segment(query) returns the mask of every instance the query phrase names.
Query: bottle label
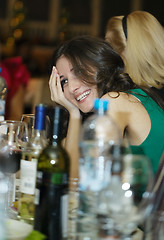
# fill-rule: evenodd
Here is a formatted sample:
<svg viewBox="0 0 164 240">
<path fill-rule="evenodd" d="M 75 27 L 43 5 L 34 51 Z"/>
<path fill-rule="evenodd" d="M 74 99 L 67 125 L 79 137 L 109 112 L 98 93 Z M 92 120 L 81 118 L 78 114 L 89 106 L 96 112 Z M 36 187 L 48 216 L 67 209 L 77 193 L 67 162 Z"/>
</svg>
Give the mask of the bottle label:
<svg viewBox="0 0 164 240">
<path fill-rule="evenodd" d="M 20 189 L 20 179 L 16 178 L 15 183 L 16 187 L 15 185 L 15 201 L 18 201 L 19 197 Z"/>
<path fill-rule="evenodd" d="M 49 184 L 51 183 L 55 185 L 66 184 L 68 183 L 68 174 L 66 173 L 46 173 L 46 172 L 44 173 L 40 171 L 38 171 L 37 174 L 37 181 L 38 183 L 42 183 L 44 178 L 44 183 Z"/>
<path fill-rule="evenodd" d="M 37 171 L 37 183 L 40 185 L 45 185 L 49 186 L 47 185 L 52 184 L 55 186 L 56 185 L 61 185 L 68 184 L 68 174 L 66 173 L 44 173 L 41 171 Z M 40 197 L 40 191 L 37 187 L 35 190 L 35 196 L 34 203 L 37 205 L 39 205 Z"/>
<path fill-rule="evenodd" d="M 62 196 L 61 199 L 61 207 L 62 223 L 62 234 L 63 238 L 66 238 L 67 237 L 68 223 L 68 194 L 66 194 Z"/>
<path fill-rule="evenodd" d="M 33 161 L 31 161 L 21 160 L 20 169 L 20 191 L 21 193 L 30 194 L 34 195 L 35 191 L 36 175 L 37 165 L 37 161 L 34 161 L 34 158 Z"/>
<path fill-rule="evenodd" d="M 35 191 L 34 203 L 35 205 L 39 205 L 40 194 L 40 190 L 36 188 Z"/>
<path fill-rule="evenodd" d="M 4 116 L 5 112 L 5 101 L 4 100 L 0 100 L 0 115 Z"/>
</svg>

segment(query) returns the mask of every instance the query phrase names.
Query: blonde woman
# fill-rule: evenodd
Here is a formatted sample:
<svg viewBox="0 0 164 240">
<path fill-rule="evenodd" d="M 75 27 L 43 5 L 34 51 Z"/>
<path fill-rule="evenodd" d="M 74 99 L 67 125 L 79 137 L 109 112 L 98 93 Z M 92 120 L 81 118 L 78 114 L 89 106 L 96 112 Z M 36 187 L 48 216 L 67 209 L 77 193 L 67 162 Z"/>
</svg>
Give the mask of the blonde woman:
<svg viewBox="0 0 164 240">
<path fill-rule="evenodd" d="M 130 76 L 134 82 L 138 85 L 142 87 L 153 87 L 157 89 L 162 89 L 164 82 L 164 29 L 163 27 L 154 16 L 147 12 L 143 11 L 135 11 L 126 16 L 115 16 L 109 19 L 107 24 L 105 38 L 116 51 L 120 54 L 124 61 L 125 65 L 125 72 L 129 73 Z"/>
</svg>

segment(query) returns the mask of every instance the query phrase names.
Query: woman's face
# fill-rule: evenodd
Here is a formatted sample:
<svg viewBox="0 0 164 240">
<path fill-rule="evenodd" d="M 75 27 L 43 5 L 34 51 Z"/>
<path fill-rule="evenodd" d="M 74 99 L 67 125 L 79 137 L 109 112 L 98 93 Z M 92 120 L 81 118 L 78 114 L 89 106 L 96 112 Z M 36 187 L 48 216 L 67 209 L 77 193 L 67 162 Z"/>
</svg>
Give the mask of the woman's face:
<svg viewBox="0 0 164 240">
<path fill-rule="evenodd" d="M 66 57 L 63 56 L 58 59 L 56 65 L 60 78 L 60 79 L 63 85 L 64 90 L 64 94 L 67 100 L 68 100 L 77 107 L 83 112 L 86 113 L 92 111 L 93 109 L 94 102 L 95 98 L 98 98 L 98 94 L 97 87 L 96 85 L 90 85 L 84 82 L 80 79 L 74 74 L 74 70 L 71 63 Z"/>
</svg>

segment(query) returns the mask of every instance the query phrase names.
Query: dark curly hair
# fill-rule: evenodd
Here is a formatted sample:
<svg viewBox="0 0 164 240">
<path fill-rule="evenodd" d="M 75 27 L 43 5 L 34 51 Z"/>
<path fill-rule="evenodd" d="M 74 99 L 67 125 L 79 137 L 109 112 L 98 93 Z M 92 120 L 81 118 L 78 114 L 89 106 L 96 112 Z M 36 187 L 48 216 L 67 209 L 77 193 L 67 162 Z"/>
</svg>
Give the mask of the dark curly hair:
<svg viewBox="0 0 164 240">
<path fill-rule="evenodd" d="M 127 73 L 124 73 L 124 63 L 122 59 L 116 51 L 104 40 L 100 38 L 84 35 L 86 36 L 79 36 L 65 42 L 55 50 L 53 57 L 53 65 L 56 65 L 57 60 L 62 56 L 65 56 L 71 63 L 73 67 L 75 75 L 82 79 L 82 81 L 92 85 L 97 85 L 99 96 L 100 97 L 109 92 L 118 92 L 118 97 L 120 92 L 128 92 L 128 90 L 138 88 L 142 88 L 135 84 Z M 160 101 L 158 96 L 149 88 L 142 89 L 150 96 L 164 109 L 164 102 Z"/>
</svg>

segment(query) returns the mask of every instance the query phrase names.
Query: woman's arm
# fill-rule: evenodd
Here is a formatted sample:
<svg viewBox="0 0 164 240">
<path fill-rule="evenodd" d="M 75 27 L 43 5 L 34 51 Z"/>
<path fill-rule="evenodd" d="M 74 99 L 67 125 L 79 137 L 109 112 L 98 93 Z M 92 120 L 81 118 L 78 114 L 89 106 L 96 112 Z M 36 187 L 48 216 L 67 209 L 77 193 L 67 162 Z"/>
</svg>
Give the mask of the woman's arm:
<svg viewBox="0 0 164 240">
<path fill-rule="evenodd" d="M 71 158 L 71 162 L 70 177 L 73 178 L 77 178 L 78 176 L 78 171 L 79 153 L 79 138 L 81 121 L 80 119 L 80 115 L 79 111 L 77 112 L 72 112 L 70 115 L 69 123 L 68 128 L 65 144 L 65 147 L 69 154 Z"/>
<path fill-rule="evenodd" d="M 79 141 L 79 136 L 81 121 L 80 112 L 78 108 L 76 107 L 66 99 L 63 93 L 61 86 L 60 78 L 55 67 L 53 67 L 49 82 L 50 91 L 52 100 L 66 108 L 69 112 L 69 121 L 67 135 L 65 141 L 65 148 L 69 154 L 70 155 L 71 163 L 70 174 L 70 178 L 77 178 L 78 176 L 78 171 L 79 151 L 79 145 L 78 147 Z"/>
</svg>

